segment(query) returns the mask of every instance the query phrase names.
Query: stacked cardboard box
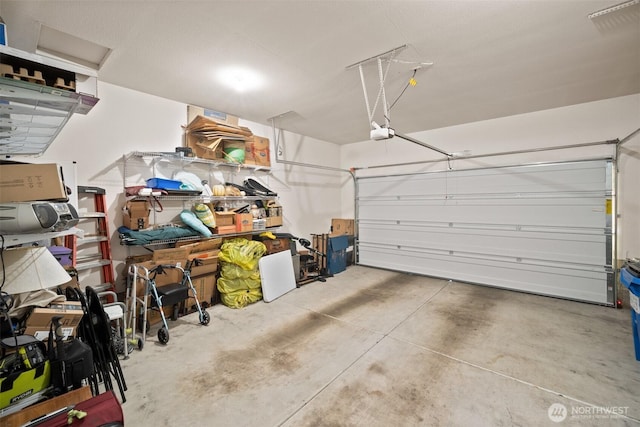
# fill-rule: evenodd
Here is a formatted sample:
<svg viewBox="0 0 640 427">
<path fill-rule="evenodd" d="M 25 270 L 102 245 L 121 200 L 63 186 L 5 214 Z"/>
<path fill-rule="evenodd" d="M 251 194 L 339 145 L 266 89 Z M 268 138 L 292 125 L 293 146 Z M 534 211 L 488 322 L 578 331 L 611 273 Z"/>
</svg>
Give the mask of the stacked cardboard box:
<svg viewBox="0 0 640 427">
<path fill-rule="evenodd" d="M 235 212 L 220 212 L 216 211 L 214 214 L 216 223 L 215 232 L 217 234 L 227 234 L 236 232 L 236 226 L 235 224 L 236 216 Z"/>
<path fill-rule="evenodd" d="M 185 268 L 188 261 L 198 259 L 198 263 L 193 265 L 191 269 L 191 277 L 198 300 L 203 308 L 213 304 L 215 297 L 216 274 L 218 267 L 218 255 L 222 239 L 210 239 L 206 241 L 179 245 L 175 248 L 157 250 L 152 254 L 142 256 L 130 257 L 127 260 L 128 265 L 135 264 L 140 269 L 145 268 L 149 270 L 160 264 L 165 265 L 176 265 Z M 168 268 L 163 275 L 157 275 L 155 281 L 157 287 L 180 282 L 183 278 L 180 269 Z M 182 314 L 195 310 L 195 301 L 190 291 L 190 296 L 184 303 L 180 310 Z M 150 325 L 160 322 L 161 318 L 159 312 L 150 309 L 147 314 Z M 136 293 L 139 298 L 144 295 L 146 283 L 140 277 L 136 285 Z M 165 316 L 170 316 L 173 312 L 173 307 L 164 307 Z"/>
<path fill-rule="evenodd" d="M 268 138 L 253 135 L 252 131 L 246 127 L 238 125 L 238 118 L 227 114 L 189 106 L 188 113 L 189 124 L 185 127 L 185 146 L 191 149 L 198 158 L 235 163 L 239 160 L 225 154 L 224 149 L 233 147 L 244 148 L 244 160 L 242 164 L 270 167 L 270 142 Z"/>
<path fill-rule="evenodd" d="M 188 125 L 185 130 L 185 143 L 187 147 L 191 148 L 197 157 L 204 159 L 215 160 L 235 163 L 235 160 L 226 157 L 223 150 L 226 142 L 244 143 L 252 138 L 253 135 L 250 129 L 243 127 L 226 123 L 221 123 L 203 116 L 196 116 Z"/>
</svg>

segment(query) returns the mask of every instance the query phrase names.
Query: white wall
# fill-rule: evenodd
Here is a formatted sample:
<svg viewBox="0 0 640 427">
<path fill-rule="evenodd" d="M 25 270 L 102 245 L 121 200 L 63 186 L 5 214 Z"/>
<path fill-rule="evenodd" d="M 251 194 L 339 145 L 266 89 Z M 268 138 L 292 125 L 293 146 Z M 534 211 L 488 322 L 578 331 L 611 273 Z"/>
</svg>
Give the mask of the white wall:
<svg viewBox="0 0 640 427">
<path fill-rule="evenodd" d="M 311 167 L 279 163 L 277 159 L 302 164 L 338 168 L 340 159 L 340 146 L 278 129 L 274 131 L 273 127 L 241 120 L 239 124 L 249 127 L 255 134 L 268 137 L 271 141 L 271 157 L 272 173 L 268 180 L 269 187 L 277 192 L 284 212 L 284 223 L 281 231 L 308 239 L 311 234 L 320 234 L 329 232 L 331 218 L 339 217 L 342 210 L 340 197 L 343 175 L 338 172 Z"/>
<path fill-rule="evenodd" d="M 123 155 L 132 151 L 174 151 L 176 146 L 182 146 L 182 126 L 186 125 L 186 105 L 101 82 L 98 86 L 99 102 L 87 116 L 75 115 L 38 162 L 74 160 L 77 164 L 77 181 L 79 185 L 99 186 L 107 189 L 113 253 L 118 279 L 123 282 L 122 263 L 133 248 L 121 246 L 116 231 L 121 224 L 121 208 L 126 200 L 123 194 Z M 292 162 L 346 169 L 441 158 L 435 152 L 398 138 L 387 141 L 368 141 L 342 146 L 279 130 L 275 134 L 270 126 L 244 121 L 240 121 L 257 135 L 270 137 L 272 170 L 265 180 L 279 194 L 284 210 L 284 225 L 279 231 L 306 238 L 328 231 L 331 217 L 354 218 L 354 185 L 350 174 L 344 172 L 276 163 L 276 143 L 280 150 L 280 158 Z M 625 137 L 640 127 L 640 94 L 591 103 L 416 133 L 412 137 L 451 152 L 470 150 L 474 154 L 601 141 Z M 640 256 L 640 205 L 635 193 L 640 180 L 640 136 L 636 136 L 621 148 L 619 164 L 620 168 L 619 208 L 620 216 L 618 241 L 620 257 Z M 472 161 L 454 160 L 450 166 L 458 168 L 602 157 L 613 153 L 612 146 L 532 153 L 525 155 L 480 158 Z M 396 168 L 360 169 L 356 173 L 377 175 L 410 171 L 442 170 L 447 163 L 439 162 Z"/>
<path fill-rule="evenodd" d="M 603 141 L 624 138 L 640 127 L 640 95 L 633 95 L 589 103 L 444 128 L 411 134 L 413 138 L 449 152 L 463 152 L 470 149 L 472 155 Z M 620 149 L 618 200 L 619 204 L 618 251 L 619 258 L 640 257 L 640 202 L 636 192 L 640 184 L 640 135 L 636 135 Z M 444 158 L 437 152 L 398 138 L 385 141 L 367 141 L 344 146 L 341 152 L 341 163 L 343 167 L 369 167 Z M 526 154 L 483 158 L 465 161 L 456 159 L 451 162 L 452 169 L 605 157 L 615 154 L 614 145 L 584 148 L 534 152 Z M 357 170 L 357 176 L 379 175 L 444 169 L 448 167 L 446 161 L 407 166 L 364 169 Z M 344 185 L 342 195 L 343 217 L 354 217 L 353 186 Z"/>
<path fill-rule="evenodd" d="M 116 277 L 121 287 L 124 283 L 124 261 L 127 256 L 140 253 L 141 249 L 120 245 L 117 229 L 122 223 L 121 208 L 126 200 L 123 194 L 123 155 L 133 151 L 173 152 L 177 146 L 182 146 L 182 126 L 186 125 L 187 109 L 185 104 L 180 103 L 100 82 L 98 86 L 98 104 L 86 115 L 74 115 L 44 155 L 37 158 L 24 158 L 25 161 L 46 162 L 76 161 L 78 185 L 95 186 L 105 188 L 107 192 L 108 212 L 110 225 L 112 254 L 116 270 Z M 272 141 L 272 173 L 264 178 L 273 189 L 278 192 L 284 212 L 284 226 L 277 231 L 290 233 L 307 239 L 311 233 L 328 233 L 331 217 L 338 217 L 341 211 L 340 200 L 341 184 L 339 174 L 319 170 L 287 166 L 275 163 L 273 148 L 273 130 L 269 126 L 243 121 L 241 125 L 247 126 L 257 135 L 269 137 Z M 280 138 L 284 158 L 293 161 L 338 166 L 339 160 L 339 146 L 286 132 L 282 132 Z M 99 284 L 99 277 L 97 272 L 83 284 Z"/>
</svg>

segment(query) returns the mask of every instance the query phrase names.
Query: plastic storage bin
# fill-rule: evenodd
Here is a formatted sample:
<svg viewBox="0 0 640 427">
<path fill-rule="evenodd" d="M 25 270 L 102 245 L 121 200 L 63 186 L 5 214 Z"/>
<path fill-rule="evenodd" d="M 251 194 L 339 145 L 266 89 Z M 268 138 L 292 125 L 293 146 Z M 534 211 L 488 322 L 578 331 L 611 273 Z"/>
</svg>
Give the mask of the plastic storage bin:
<svg viewBox="0 0 640 427">
<path fill-rule="evenodd" d="M 63 246 L 51 246 L 47 248 L 51 253 L 62 266 L 72 266 L 72 261 L 71 257 L 72 251 L 71 249 Z"/>
<path fill-rule="evenodd" d="M 146 187 L 152 188 L 168 190 L 180 190 L 182 183 L 181 181 L 171 180 L 160 178 L 151 178 L 146 180 Z"/>
<path fill-rule="evenodd" d="M 621 269 L 620 278 L 623 285 L 629 289 L 630 295 L 632 330 L 635 349 L 635 354 L 636 360 L 640 361 L 640 333 L 638 324 L 640 321 L 640 278 L 632 273 L 628 268 L 625 267 Z"/>
</svg>

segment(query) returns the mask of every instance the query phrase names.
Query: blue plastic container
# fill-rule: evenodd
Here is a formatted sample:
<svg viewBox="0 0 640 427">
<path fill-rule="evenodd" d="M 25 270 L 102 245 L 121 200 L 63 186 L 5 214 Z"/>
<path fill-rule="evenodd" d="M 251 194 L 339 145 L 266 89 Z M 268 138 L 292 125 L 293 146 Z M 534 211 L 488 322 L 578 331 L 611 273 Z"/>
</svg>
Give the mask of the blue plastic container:
<svg viewBox="0 0 640 427">
<path fill-rule="evenodd" d="M 146 187 L 166 190 L 180 190 L 182 183 L 181 181 L 171 180 L 159 178 L 150 178 L 152 179 L 147 179 L 146 183 Z"/>
<path fill-rule="evenodd" d="M 630 272 L 627 268 L 622 268 L 620 274 L 621 283 L 629 289 L 630 295 L 632 327 L 635 350 L 635 354 L 636 360 L 640 361 L 640 333 L 638 325 L 640 321 L 640 277 L 637 277 Z"/>
</svg>

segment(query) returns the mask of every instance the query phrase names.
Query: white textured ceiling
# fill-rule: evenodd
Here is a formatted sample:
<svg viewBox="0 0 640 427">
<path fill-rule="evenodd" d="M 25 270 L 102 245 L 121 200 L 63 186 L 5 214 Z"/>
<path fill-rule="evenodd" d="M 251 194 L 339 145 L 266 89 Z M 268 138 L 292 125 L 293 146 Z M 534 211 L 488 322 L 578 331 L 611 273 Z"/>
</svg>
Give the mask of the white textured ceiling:
<svg viewBox="0 0 640 427">
<path fill-rule="evenodd" d="M 0 13 L 8 26 L 10 46 L 34 53 L 40 24 L 113 49 L 98 73 L 99 80 L 178 101 L 222 111 L 259 123 L 288 112 L 276 121 L 277 126 L 309 136 L 340 144 L 368 140 L 369 125 L 358 68 L 347 70 L 346 66 L 406 44 L 398 59 L 411 62 L 435 62 L 415 72 L 418 85 L 409 88 L 390 111 L 391 127 L 404 134 L 418 131 L 621 96 L 640 92 L 640 5 L 635 5 L 592 20 L 586 15 L 621 1 L 582 0 L 390 1 L 66 1 L 0 0 Z M 265 79 L 264 87 L 252 93 L 239 94 L 220 85 L 213 77 L 222 66 L 240 65 L 256 69 Z M 413 72 L 414 65 L 393 62 L 385 86 L 389 105 L 400 94 Z M 372 105 L 379 86 L 375 63 L 363 67 Z M 379 106 L 375 119 L 384 123 Z"/>
</svg>

